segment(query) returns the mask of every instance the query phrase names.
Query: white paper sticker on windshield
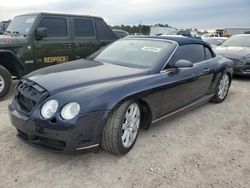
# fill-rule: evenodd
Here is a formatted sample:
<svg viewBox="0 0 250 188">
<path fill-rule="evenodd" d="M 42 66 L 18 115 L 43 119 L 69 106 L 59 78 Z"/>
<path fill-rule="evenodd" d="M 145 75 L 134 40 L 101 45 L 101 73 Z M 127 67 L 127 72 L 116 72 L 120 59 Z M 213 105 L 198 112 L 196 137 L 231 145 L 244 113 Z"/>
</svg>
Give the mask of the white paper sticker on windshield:
<svg viewBox="0 0 250 188">
<path fill-rule="evenodd" d="M 30 18 L 26 20 L 25 23 L 33 23 L 35 19 L 36 18 Z"/>
<path fill-rule="evenodd" d="M 155 52 L 159 53 L 161 50 L 161 48 L 151 47 L 145 46 L 140 50 L 148 51 Z"/>
</svg>

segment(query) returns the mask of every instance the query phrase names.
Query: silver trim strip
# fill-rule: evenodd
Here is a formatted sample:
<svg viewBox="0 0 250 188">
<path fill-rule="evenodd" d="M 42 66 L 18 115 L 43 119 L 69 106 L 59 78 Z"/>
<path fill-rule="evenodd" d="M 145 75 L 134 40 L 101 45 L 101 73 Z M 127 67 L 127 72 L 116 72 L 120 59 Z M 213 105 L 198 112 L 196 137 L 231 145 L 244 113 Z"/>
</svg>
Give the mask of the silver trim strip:
<svg viewBox="0 0 250 188">
<path fill-rule="evenodd" d="M 167 71 L 169 69 L 165 69 L 164 71 L 164 68 L 171 59 L 177 50 L 179 46 L 179 43 L 175 42 L 177 44 L 176 47 L 166 62 L 162 68 L 160 72 L 161 73 L 163 73 Z"/>
<path fill-rule="evenodd" d="M 214 94 L 210 94 L 210 95 L 204 97 L 184 107 L 168 114 L 157 119 L 152 121 L 152 124 L 157 122 L 161 120 L 171 116 L 175 114 L 191 107 L 197 104 L 210 98 L 214 96 Z"/>
<path fill-rule="evenodd" d="M 85 146 L 87 147 L 76 148 L 76 150 L 80 150 L 87 149 L 95 147 L 98 147 L 100 145 L 98 144 L 94 144 L 96 145 Z"/>
</svg>

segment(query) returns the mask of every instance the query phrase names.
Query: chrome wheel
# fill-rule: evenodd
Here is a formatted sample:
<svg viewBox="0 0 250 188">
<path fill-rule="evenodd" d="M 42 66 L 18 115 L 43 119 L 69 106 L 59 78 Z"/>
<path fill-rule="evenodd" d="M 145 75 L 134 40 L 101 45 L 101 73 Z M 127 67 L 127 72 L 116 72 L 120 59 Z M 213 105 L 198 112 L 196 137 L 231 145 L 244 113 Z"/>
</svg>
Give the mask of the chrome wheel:
<svg viewBox="0 0 250 188">
<path fill-rule="evenodd" d="M 122 135 L 121 137 L 123 146 L 126 148 L 129 148 L 134 142 L 136 138 L 138 131 L 140 123 L 140 109 L 137 103 L 132 103 L 128 108 L 125 115 L 123 122 L 122 129 Z"/>
<path fill-rule="evenodd" d="M 219 99 L 223 100 L 227 94 L 229 87 L 229 76 L 226 74 L 224 74 L 221 79 L 219 83 L 218 90 L 218 95 Z"/>
<path fill-rule="evenodd" d="M 5 81 L 1 75 L 0 76 L 0 94 L 4 89 L 5 85 Z"/>
</svg>

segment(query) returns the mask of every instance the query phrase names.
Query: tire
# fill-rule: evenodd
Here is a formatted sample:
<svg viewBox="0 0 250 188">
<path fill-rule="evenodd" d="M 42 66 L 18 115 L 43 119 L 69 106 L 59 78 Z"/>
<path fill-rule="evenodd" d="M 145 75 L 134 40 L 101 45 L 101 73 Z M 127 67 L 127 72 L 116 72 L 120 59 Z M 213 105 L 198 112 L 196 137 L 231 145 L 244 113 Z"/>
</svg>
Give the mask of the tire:
<svg viewBox="0 0 250 188">
<path fill-rule="evenodd" d="M 0 99 L 4 97 L 9 93 L 11 86 L 12 81 L 11 76 L 8 70 L 4 68 L 4 67 L 0 65 Z"/>
<path fill-rule="evenodd" d="M 212 99 L 211 101 L 215 103 L 220 103 L 224 101 L 227 96 L 229 90 L 231 79 L 230 75 L 226 73 L 224 73 L 221 77 L 217 85 L 216 89 L 215 94 Z M 223 94 L 221 93 L 222 91 L 223 90 Z M 222 85 L 225 84 L 224 86 Z M 226 80 L 226 84 L 225 82 Z M 224 90 L 222 89 L 224 88 Z"/>
<path fill-rule="evenodd" d="M 117 108 L 115 110 L 111 115 L 108 120 L 103 130 L 100 144 L 102 148 L 103 149 L 111 153 L 118 155 L 120 155 L 128 153 L 133 147 L 136 141 L 140 126 L 142 121 L 141 118 L 141 108 L 139 103 L 133 100 L 129 101 L 127 101 L 122 104 Z M 133 110 L 133 109 L 137 109 L 138 110 Z"/>
</svg>

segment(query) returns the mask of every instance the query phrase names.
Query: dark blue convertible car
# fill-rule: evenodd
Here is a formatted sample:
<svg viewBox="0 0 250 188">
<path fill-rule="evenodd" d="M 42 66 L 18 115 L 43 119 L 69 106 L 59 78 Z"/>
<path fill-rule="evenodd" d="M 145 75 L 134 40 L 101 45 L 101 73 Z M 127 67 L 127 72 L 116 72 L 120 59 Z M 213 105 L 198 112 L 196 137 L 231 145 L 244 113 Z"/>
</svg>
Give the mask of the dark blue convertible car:
<svg viewBox="0 0 250 188">
<path fill-rule="evenodd" d="M 186 109 L 208 101 L 219 103 L 225 99 L 229 90 L 232 74 L 232 61 L 221 56 L 217 56 L 206 42 L 199 40 L 183 37 L 135 37 L 119 40 L 92 55 L 86 60 L 82 59 L 38 70 L 22 78 L 15 88 L 14 97 L 9 107 L 10 116 L 12 123 L 17 129 L 17 136 L 24 141 L 34 146 L 55 151 L 72 151 L 98 147 L 115 154 L 124 154 L 130 151 L 135 143 L 140 128 L 148 129 L 152 123 Z"/>
</svg>

